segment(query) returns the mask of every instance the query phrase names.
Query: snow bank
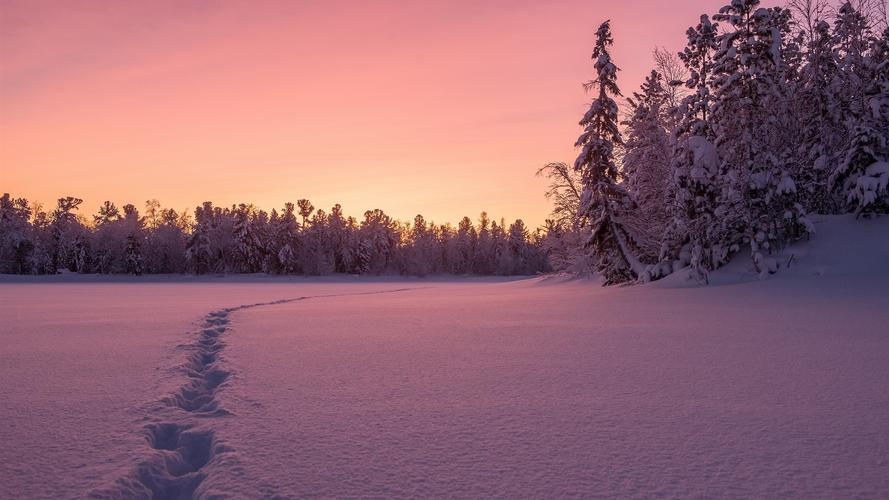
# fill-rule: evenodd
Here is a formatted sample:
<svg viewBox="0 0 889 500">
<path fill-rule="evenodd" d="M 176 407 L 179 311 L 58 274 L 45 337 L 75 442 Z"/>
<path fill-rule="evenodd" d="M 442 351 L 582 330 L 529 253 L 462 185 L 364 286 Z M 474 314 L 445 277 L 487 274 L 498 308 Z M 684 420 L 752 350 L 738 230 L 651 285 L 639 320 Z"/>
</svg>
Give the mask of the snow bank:
<svg viewBox="0 0 889 500">
<path fill-rule="evenodd" d="M 763 285 L 765 289 L 784 286 L 830 286 L 836 282 L 837 287 L 858 283 L 875 293 L 889 293 L 889 220 L 887 216 L 857 219 L 851 215 L 835 216 L 813 216 L 815 231 L 810 238 L 792 245 L 773 257 L 777 260 L 779 268 L 777 274 L 762 276 L 755 270 L 748 253 L 741 252 L 727 265 L 711 273 L 709 279 L 711 287 L 757 281 L 780 282 L 776 284 Z M 680 270 L 667 278 L 644 286 L 658 288 L 687 287 L 699 287 L 697 281 L 689 279 L 686 270 Z"/>
</svg>

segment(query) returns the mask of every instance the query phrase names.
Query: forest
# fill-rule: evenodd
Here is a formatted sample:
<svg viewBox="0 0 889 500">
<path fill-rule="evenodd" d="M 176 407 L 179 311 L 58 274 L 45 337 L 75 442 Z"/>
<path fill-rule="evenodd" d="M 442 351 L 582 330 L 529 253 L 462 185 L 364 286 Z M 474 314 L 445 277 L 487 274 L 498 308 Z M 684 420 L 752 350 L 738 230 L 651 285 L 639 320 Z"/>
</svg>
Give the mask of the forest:
<svg viewBox="0 0 889 500">
<path fill-rule="evenodd" d="M 323 275 L 335 273 L 428 275 L 433 274 L 525 275 L 549 269 L 541 247 L 542 231 L 530 232 L 520 219 L 510 224 L 490 220 L 483 212 L 476 226 L 467 216 L 456 226 L 431 224 L 418 214 L 411 224 L 396 221 L 379 209 L 366 211 L 361 221 L 345 214 L 337 203 L 328 214 L 304 198 L 269 213 L 246 204 L 220 208 L 207 201 L 194 210 L 194 216 L 162 208 L 156 200 L 148 201 L 143 215 L 132 204 L 119 208 L 107 200 L 90 221 L 76 212 L 82 200 L 71 197 L 61 198 L 51 212 L 31 208 L 25 199 L 12 199 L 8 194 L 0 198 L 0 223 L 3 237 L 0 273 L 54 273 L 61 271 L 108 274 L 179 273 L 257 273 Z"/>
<path fill-rule="evenodd" d="M 733 0 L 712 16 L 704 15 L 687 32 L 688 45 L 676 55 L 656 49 L 655 66 L 638 91 L 624 101 L 617 83 L 618 63 L 611 58 L 612 33 L 608 20 L 598 28 L 592 58 L 595 63 L 595 78 L 585 85 L 595 98 L 579 124 L 584 128 L 575 145 L 581 150 L 574 164 L 553 163 L 542 170 L 553 180 L 548 194 L 555 204 L 553 230 L 548 231 L 551 264 L 556 269 L 595 270 L 607 284 L 654 280 L 684 268 L 701 282 L 737 254 L 748 254 L 757 273 L 775 273 L 782 265 L 781 250 L 794 241 L 810 237 L 814 231 L 812 216 L 854 213 L 858 218 L 889 212 L 889 38 L 885 1 L 862 0 L 833 5 L 821 0 L 790 0 L 786 7 L 761 8 L 758 0 Z"/>
<path fill-rule="evenodd" d="M 476 222 L 465 216 L 457 226 L 432 224 L 418 214 L 411 223 L 397 221 L 378 209 L 365 212 L 362 220 L 345 215 L 338 204 L 327 213 L 304 199 L 267 212 L 247 203 L 222 208 L 206 201 L 191 214 L 162 208 L 156 200 L 148 200 L 142 213 L 131 203 L 119 208 L 108 200 L 91 219 L 77 211 L 82 199 L 63 196 L 49 212 L 6 193 L 0 200 L 0 273 L 51 274 L 64 270 L 81 273 L 261 273 L 323 275 L 332 273 L 429 275 L 433 274 L 524 275 L 553 271 L 600 275 L 606 284 L 651 281 L 685 268 L 700 282 L 739 253 L 748 253 L 756 272 L 776 273 L 783 264 L 778 255 L 787 244 L 813 235 L 812 216 L 852 213 L 861 218 L 889 212 L 889 33 L 885 1 L 861 0 L 834 5 L 822 0 L 790 0 L 785 7 L 761 8 L 758 0 L 733 0 L 716 13 L 702 16 L 686 31 L 688 43 L 677 55 L 660 48 L 654 50 L 653 70 L 639 89 L 625 98 L 618 85 L 619 61 L 612 60 L 609 50 L 614 41 L 608 20 L 595 31 L 593 78 L 584 85 L 593 100 L 579 123 L 582 131 L 575 144 L 580 154 L 573 164 L 553 162 L 538 171 L 551 181 L 546 195 L 553 201 L 553 212 L 543 227 L 530 229 L 520 219 L 508 225 L 482 214 Z"/>
</svg>

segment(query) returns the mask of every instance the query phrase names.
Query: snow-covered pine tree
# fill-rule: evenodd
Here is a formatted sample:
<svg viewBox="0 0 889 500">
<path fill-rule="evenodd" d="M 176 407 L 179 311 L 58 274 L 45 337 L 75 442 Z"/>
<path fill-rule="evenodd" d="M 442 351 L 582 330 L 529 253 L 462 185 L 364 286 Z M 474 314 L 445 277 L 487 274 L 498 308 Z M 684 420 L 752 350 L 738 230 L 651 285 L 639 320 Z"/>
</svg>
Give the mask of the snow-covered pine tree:
<svg viewBox="0 0 889 500">
<path fill-rule="evenodd" d="M 126 268 L 127 275 L 128 274 L 139 276 L 143 271 L 143 259 L 141 239 L 137 234 L 133 233 L 127 235 L 125 248 Z"/>
<path fill-rule="evenodd" d="M 179 214 L 173 209 L 162 209 L 158 206 L 154 227 L 150 228 L 146 241 L 145 256 L 145 273 L 181 273 L 186 271 L 185 252 L 185 226 L 181 225 Z"/>
<path fill-rule="evenodd" d="M 260 272 L 263 257 L 262 253 L 263 245 L 254 226 L 255 212 L 254 206 L 241 203 L 234 211 L 233 237 L 235 248 L 235 259 L 238 265 L 238 271 L 249 273 Z"/>
<path fill-rule="evenodd" d="M 363 274 L 380 274 L 388 270 L 398 243 L 399 237 L 395 229 L 396 225 L 394 221 L 380 209 L 366 211 L 359 230 L 359 242 L 357 259 L 359 272 Z"/>
<path fill-rule="evenodd" d="M 293 203 L 287 202 L 278 220 L 278 224 L 274 231 L 276 244 L 278 262 L 281 272 L 285 274 L 296 272 L 298 266 L 296 250 L 298 229 L 298 223 L 294 212 L 295 208 Z"/>
<path fill-rule="evenodd" d="M 280 269 L 282 274 L 292 274 L 295 265 L 291 263 L 296 261 L 297 258 L 290 244 L 286 244 L 278 250 L 277 255 L 278 262 L 280 263 Z"/>
<path fill-rule="evenodd" d="M 121 216 L 120 212 L 113 202 L 106 200 L 99 209 L 97 215 L 93 215 L 93 221 L 96 226 L 99 226 L 119 220 Z"/>
<path fill-rule="evenodd" d="M 334 272 L 348 273 L 354 271 L 354 254 L 353 233 L 354 219 L 345 217 L 342 208 L 340 204 L 335 204 L 327 218 L 327 226 L 328 238 L 334 253 Z"/>
<path fill-rule="evenodd" d="M 137 275 L 141 275 L 144 269 L 143 241 L 145 237 L 144 221 L 139 215 L 138 211 L 134 205 L 130 204 L 123 205 L 124 217 L 120 222 L 124 229 L 125 239 L 123 243 L 123 271 L 128 274 Z"/>
<path fill-rule="evenodd" d="M 667 195 L 667 208 L 669 216 L 661 248 L 661 264 L 649 271 L 655 278 L 683 266 L 689 266 L 694 277 L 701 281 L 706 281 L 708 272 L 723 263 L 727 257 L 722 248 L 714 245 L 716 200 L 719 192 L 719 164 L 711 118 L 714 54 L 718 46 L 716 39 L 718 25 L 712 22 L 708 16 L 702 15 L 698 24 L 686 30 L 688 44 L 678 56 L 690 73 L 685 84 L 689 91 L 675 111 L 677 124 L 673 140 L 670 183 Z"/>
<path fill-rule="evenodd" d="M 625 126 L 625 153 L 622 160 L 621 176 L 628 192 L 639 208 L 626 216 L 626 221 L 631 224 L 644 260 L 653 261 L 658 258 L 664 229 L 667 219 L 667 203 L 665 198 L 670 174 L 671 146 L 665 114 L 670 95 L 663 85 L 663 78 L 655 69 L 643 82 L 640 92 L 635 92 L 628 102 L 631 112 L 630 117 L 621 123 Z"/>
<path fill-rule="evenodd" d="M 508 232 L 508 246 L 512 262 L 512 266 L 508 274 L 530 274 L 530 254 L 527 241 L 529 237 L 528 231 L 524 223 L 521 219 L 517 219 L 514 223 L 510 225 Z"/>
<path fill-rule="evenodd" d="M 32 240 L 31 229 L 29 222 L 32 212 L 27 200 L 22 198 L 12 199 L 8 193 L 4 193 L 0 199 L 0 273 L 29 273 L 33 271 L 30 261 L 35 244 Z"/>
<path fill-rule="evenodd" d="M 91 260 L 90 237 L 90 233 L 86 230 L 75 236 L 72 252 L 73 264 L 76 271 L 80 273 L 87 273 L 91 272 Z"/>
<path fill-rule="evenodd" d="M 322 275 L 334 272 L 336 265 L 335 249 L 333 247 L 328 228 L 329 218 L 324 210 L 319 209 L 303 228 L 300 241 L 300 265 L 304 273 L 314 275 Z"/>
<path fill-rule="evenodd" d="M 868 84 L 867 75 L 867 51 L 872 34 L 867 17 L 850 2 L 845 2 L 838 10 L 834 21 L 833 38 L 833 49 L 837 72 L 833 86 L 835 97 L 839 102 L 842 115 L 847 119 L 847 132 L 851 132 L 858 124 L 865 111 L 865 88 Z"/>
<path fill-rule="evenodd" d="M 297 205 L 299 209 L 299 212 L 303 220 L 302 224 L 304 229 L 308 222 L 309 218 L 314 211 L 314 207 L 312 203 L 307 199 L 297 199 Z"/>
<path fill-rule="evenodd" d="M 491 223 L 487 213 L 483 211 L 480 215 L 478 221 L 478 233 L 477 248 L 474 265 L 474 274 L 487 275 L 493 273 L 493 253 L 490 227 Z"/>
<path fill-rule="evenodd" d="M 851 127 L 850 139 L 841 161 L 830 177 L 831 186 L 839 191 L 842 204 L 857 215 L 889 212 L 889 27 L 878 37 L 872 37 L 869 50 L 860 56 L 856 68 L 861 85 L 861 96 L 853 96 L 849 123 Z M 858 25 L 862 16 L 853 11 L 848 4 L 843 6 L 838 26 Z M 846 50 L 846 58 L 858 58 L 851 50 Z M 856 36 L 849 36 L 845 38 L 855 40 Z M 850 66 L 849 62 L 841 66 Z"/>
<path fill-rule="evenodd" d="M 720 45 L 714 59 L 715 91 L 712 118 L 720 161 L 721 190 L 715 215 L 719 222 L 716 247 L 727 254 L 739 250 L 743 244 L 749 245 L 754 266 L 761 272 L 776 272 L 778 264 L 774 254 L 783 244 L 799 237 L 811 229 L 798 196 L 788 156 L 786 137 L 787 100 L 782 55 L 783 33 L 788 32 L 789 12 L 779 8 L 758 8 L 759 0 L 734 0 L 713 18 L 725 22 L 730 28 L 718 37 Z"/>
<path fill-rule="evenodd" d="M 271 272 L 271 258 L 270 260 L 271 235 L 270 214 L 261 209 L 254 211 L 250 221 L 254 238 L 255 252 L 253 265 L 256 272 L 268 273 Z"/>
<path fill-rule="evenodd" d="M 458 227 L 453 239 L 451 240 L 452 250 L 449 254 L 450 256 L 451 272 L 455 274 L 467 274 L 471 273 L 474 265 L 478 240 L 477 232 L 473 225 L 472 220 L 464 216 L 458 224 Z"/>
<path fill-rule="evenodd" d="M 92 250 L 93 254 L 92 259 L 93 271 L 100 274 L 108 274 L 114 272 L 114 263 L 119 230 L 120 210 L 111 202 L 106 200 L 100 207 L 97 214 L 93 216 L 94 229 Z"/>
<path fill-rule="evenodd" d="M 838 75 L 833 49 L 833 37 L 828 23 L 820 19 L 808 20 L 813 25 L 807 29 L 808 45 L 805 55 L 805 62 L 800 72 L 797 90 L 793 102 L 794 132 L 798 137 L 800 146 L 797 150 L 798 166 L 796 174 L 797 185 L 807 211 L 821 214 L 834 213 L 838 207 L 828 187 L 828 178 L 832 172 L 832 166 L 839 163 L 842 146 L 846 139 L 844 117 L 833 87 Z"/>
<path fill-rule="evenodd" d="M 427 221 L 422 215 L 418 214 L 414 218 L 413 222 L 408 233 L 408 245 L 405 249 L 405 253 L 403 261 L 403 272 L 410 275 L 425 276 L 432 272 L 432 262 L 431 255 L 434 242 L 432 233 L 430 232 Z"/>
<path fill-rule="evenodd" d="M 211 243 L 209 235 L 211 228 L 213 207 L 211 202 L 205 202 L 203 206 L 195 208 L 195 224 L 189 237 L 186 243 L 186 261 L 189 268 L 194 274 L 204 274 L 212 270 L 212 263 Z"/>
<path fill-rule="evenodd" d="M 587 246 L 595 260 L 597 271 L 603 276 L 605 284 L 614 284 L 635 280 L 641 276 L 645 267 L 636 255 L 637 246 L 624 220 L 626 213 L 634 207 L 629 195 L 619 183 L 614 150 L 622 141 L 618 126 L 618 107 L 612 96 L 621 96 L 616 83 L 617 68 L 611 59 L 608 48 L 613 42 L 609 21 L 604 21 L 596 32 L 596 41 L 592 56 L 597 74 L 597 78 L 584 85 L 588 89 L 598 89 L 598 94 L 579 124 L 585 129 L 574 145 L 582 149 L 573 167 L 581 175 L 583 190 L 579 212 L 590 231 Z"/>
<path fill-rule="evenodd" d="M 34 208 L 31 221 L 32 233 L 32 240 L 34 244 L 34 248 L 31 252 L 29 260 L 29 267 L 33 273 L 40 274 L 53 273 L 57 272 L 53 266 L 53 256 L 54 240 L 51 234 L 51 226 L 52 220 L 50 215 L 37 204 Z"/>
<path fill-rule="evenodd" d="M 67 269 L 74 272 L 78 271 L 74 250 L 77 239 L 86 230 L 78 219 L 76 212 L 83 200 L 78 198 L 68 196 L 57 200 L 57 208 L 52 212 L 49 230 L 51 242 L 50 249 L 51 262 L 49 272 L 54 274 L 60 270 Z"/>
</svg>

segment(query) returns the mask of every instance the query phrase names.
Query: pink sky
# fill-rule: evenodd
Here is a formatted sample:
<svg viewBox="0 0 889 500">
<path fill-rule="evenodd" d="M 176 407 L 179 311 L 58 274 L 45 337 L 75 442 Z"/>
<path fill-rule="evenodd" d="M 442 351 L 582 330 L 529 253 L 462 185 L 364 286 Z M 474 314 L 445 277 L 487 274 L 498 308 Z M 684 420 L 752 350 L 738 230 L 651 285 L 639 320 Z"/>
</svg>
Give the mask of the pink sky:
<svg viewBox="0 0 889 500">
<path fill-rule="evenodd" d="M 549 211 L 544 180 L 533 175 L 546 161 L 573 161 L 577 123 L 589 102 L 580 84 L 592 76 L 591 48 L 596 25 L 610 17 L 616 41 L 613 51 L 623 92 L 630 95 L 651 67 L 651 50 L 656 44 L 677 50 L 685 43 L 684 30 L 703 12 L 715 12 L 723 3 L 710 1 L 607 1 L 480 1 L 156 2 L 3 1 L 0 5 L 0 190 L 49 205 L 62 194 L 81 197 L 89 214 L 105 199 L 142 206 L 149 197 L 180 210 L 210 199 L 220 205 L 249 201 L 267 210 L 304 197 L 325 210 L 338 201 L 352 216 L 377 207 L 404 221 L 419 213 L 440 223 L 487 210 L 493 217 L 522 218 L 532 226 L 541 224 Z"/>
</svg>

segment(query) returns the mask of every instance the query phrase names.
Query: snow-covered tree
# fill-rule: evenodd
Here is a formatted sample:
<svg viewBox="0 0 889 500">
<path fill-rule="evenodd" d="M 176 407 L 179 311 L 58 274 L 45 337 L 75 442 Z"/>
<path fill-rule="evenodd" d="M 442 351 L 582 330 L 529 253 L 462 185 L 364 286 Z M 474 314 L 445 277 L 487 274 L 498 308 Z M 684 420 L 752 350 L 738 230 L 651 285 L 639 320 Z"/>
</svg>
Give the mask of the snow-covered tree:
<svg viewBox="0 0 889 500">
<path fill-rule="evenodd" d="M 331 208 L 331 211 L 327 218 L 327 230 L 329 243 L 333 250 L 334 268 L 334 272 L 345 273 L 355 273 L 355 258 L 357 245 L 356 240 L 355 219 L 344 215 L 341 205 L 337 204 Z"/>
<path fill-rule="evenodd" d="M 312 275 L 322 275 L 334 272 L 336 264 L 335 253 L 328 228 L 329 218 L 325 212 L 319 209 L 311 219 L 307 222 L 302 231 L 300 243 L 300 262 L 304 273 Z"/>
<path fill-rule="evenodd" d="M 666 111 L 670 95 L 663 85 L 663 77 L 654 69 L 643 83 L 640 92 L 636 92 L 628 101 L 631 114 L 623 123 L 625 127 L 624 155 L 622 161 L 621 175 L 625 186 L 638 208 L 627 215 L 626 219 L 636 237 L 640 253 L 646 256 L 646 260 L 652 261 L 658 258 L 664 229 L 668 216 L 666 199 L 670 174 L 671 148 Z"/>
<path fill-rule="evenodd" d="M 533 258 L 528 244 L 529 234 L 524 222 L 520 219 L 518 219 L 510 225 L 508 232 L 508 240 L 509 255 L 511 258 L 511 267 L 507 274 L 517 274 L 522 275 L 531 274 L 531 266 Z"/>
<path fill-rule="evenodd" d="M 93 221 L 96 226 L 100 226 L 106 224 L 119 220 L 121 215 L 119 210 L 114 203 L 106 200 L 99 209 L 97 214 L 93 216 Z"/>
<path fill-rule="evenodd" d="M 858 76 L 851 81 L 860 81 L 860 96 L 852 96 L 849 122 L 851 128 L 850 138 L 841 160 L 830 177 L 831 186 L 839 191 L 842 203 L 857 215 L 889 212 L 889 27 L 878 37 L 871 37 L 869 51 L 860 55 L 854 54 L 855 48 L 843 51 L 845 58 L 855 59 L 856 63 L 843 62 L 840 67 L 852 67 Z M 853 31 L 843 24 L 859 26 L 863 18 L 846 4 L 841 10 L 837 32 Z M 845 38 L 856 40 L 855 36 L 850 35 Z M 856 48 L 858 44 L 848 44 Z"/>
<path fill-rule="evenodd" d="M 299 212 L 303 220 L 303 226 L 305 227 L 308 223 L 309 218 L 314 211 L 314 207 L 311 202 L 307 199 L 297 199 L 297 205 L 299 209 Z"/>
<path fill-rule="evenodd" d="M 673 140 L 668 190 L 666 196 L 668 217 L 660 251 L 661 264 L 648 270 L 652 279 L 670 272 L 675 268 L 688 265 L 697 279 L 705 280 L 708 272 L 725 261 L 724 251 L 713 243 L 714 236 L 716 201 L 719 190 L 719 162 L 714 143 L 715 137 L 711 119 L 714 54 L 718 46 L 716 38 L 718 25 L 712 22 L 708 16 L 702 15 L 697 25 L 686 30 L 688 44 L 678 55 L 690 74 L 685 84 L 689 91 L 674 111 L 676 123 Z"/>
<path fill-rule="evenodd" d="M 32 211 L 27 200 L 23 198 L 12 198 L 8 193 L 4 193 L 0 199 L 0 273 L 30 273 L 34 271 L 31 264 L 31 256 L 35 246 L 32 234 L 33 230 L 29 223 Z"/>
<path fill-rule="evenodd" d="M 256 221 L 257 212 L 253 206 L 242 203 L 238 205 L 234 212 L 233 236 L 235 248 L 235 257 L 237 264 L 237 268 L 240 272 L 255 273 L 261 270 L 264 254 L 264 246 L 261 240 Z"/>
<path fill-rule="evenodd" d="M 447 258 L 449 266 L 449 272 L 453 274 L 466 274 L 471 273 L 474 266 L 478 235 L 471 220 L 467 217 L 463 217 L 459 223 L 457 229 L 449 240 L 445 250 L 447 254 Z"/>
<path fill-rule="evenodd" d="M 786 93 L 784 67 L 782 56 L 782 34 L 789 31 L 789 12 L 779 8 L 758 8 L 759 0 L 736 0 L 722 8 L 714 18 L 725 23 L 728 29 L 718 37 L 720 45 L 715 57 L 714 74 L 715 93 L 712 119 L 720 161 L 721 188 L 715 213 L 719 225 L 716 245 L 725 256 L 736 251 L 744 245 L 749 245 L 754 266 L 761 272 L 776 272 L 777 264 L 774 254 L 782 245 L 799 237 L 812 228 L 799 201 L 785 138 L 788 99 Z"/>
<path fill-rule="evenodd" d="M 389 270 L 398 243 L 400 239 L 396 231 L 396 223 L 380 209 L 366 211 L 359 229 L 359 242 L 357 256 L 358 271 L 363 274 L 380 274 Z"/>
<path fill-rule="evenodd" d="M 85 270 L 77 268 L 79 261 L 77 257 L 79 252 L 75 251 L 77 241 L 82 241 L 86 229 L 83 224 L 78 218 L 76 212 L 83 200 L 71 196 L 57 199 L 57 208 L 52 212 L 49 229 L 51 242 L 50 247 L 50 256 L 51 260 L 49 272 L 54 273 L 64 268 L 74 272 Z"/>
<path fill-rule="evenodd" d="M 143 262 L 141 240 L 136 234 L 131 234 L 127 236 L 125 249 L 126 259 L 126 273 L 138 276 L 142 274 L 143 270 Z"/>
<path fill-rule="evenodd" d="M 402 264 L 402 271 L 406 274 L 421 276 L 425 276 L 435 271 L 435 258 L 436 248 L 434 232 L 430 228 L 428 223 L 422 215 L 418 214 L 414 218 L 413 222 L 407 233 L 407 245 L 405 249 Z"/>
<path fill-rule="evenodd" d="M 575 170 L 580 174 L 583 188 L 578 214 L 585 222 L 590 234 L 586 243 L 606 284 L 612 284 L 635 280 L 642 275 L 645 267 L 636 254 L 637 246 L 625 223 L 624 217 L 634 206 L 630 196 L 618 182 L 618 172 L 615 160 L 615 146 L 622 144 L 618 123 L 618 107 L 612 96 L 621 96 L 616 82 L 617 68 L 612 61 L 608 48 L 613 42 L 608 20 L 598 28 L 592 58 L 595 62 L 596 78 L 585 85 L 589 89 L 595 89 L 599 92 L 579 124 L 585 129 L 574 145 L 582 149 L 574 165 Z"/>
<path fill-rule="evenodd" d="M 285 274 L 289 274 L 294 272 L 298 269 L 297 254 L 298 223 L 296 219 L 294 204 L 287 202 L 279 217 L 274 222 L 271 229 L 273 242 L 272 246 L 272 250 L 277 257 L 277 263 L 281 272 Z"/>
<path fill-rule="evenodd" d="M 792 129 L 799 141 L 799 147 L 794 150 L 798 164 L 795 176 L 806 210 L 818 213 L 833 213 L 837 208 L 828 186 L 828 178 L 832 171 L 832 167 L 840 161 L 841 150 L 846 138 L 845 112 L 838 99 L 835 84 L 839 75 L 833 49 L 833 40 L 828 23 L 823 20 L 814 20 L 807 17 L 805 22 L 814 24 L 806 29 L 808 43 L 804 64 L 800 70 L 798 85 L 792 102 L 794 123 Z"/>
<path fill-rule="evenodd" d="M 143 243 L 144 237 L 144 220 L 141 219 L 135 206 L 131 204 L 128 204 L 123 206 L 124 216 L 121 222 L 124 228 L 125 240 L 123 252 L 124 256 L 124 272 L 128 274 L 141 275 L 144 269 Z"/>
<path fill-rule="evenodd" d="M 155 221 L 147 235 L 144 254 L 145 258 L 145 273 L 181 273 L 186 271 L 185 252 L 185 227 L 181 225 L 179 213 L 172 209 L 162 209 L 158 207 Z"/>
<path fill-rule="evenodd" d="M 541 243 L 544 253 L 549 256 L 548 264 L 555 270 L 575 273 L 583 275 L 591 273 L 594 267 L 585 249 L 585 232 L 579 210 L 583 187 L 579 174 L 566 164 L 561 162 L 552 162 L 538 170 L 537 175 L 545 175 L 550 182 L 545 195 L 553 204 L 551 216 L 545 223 L 545 237 Z"/>
<path fill-rule="evenodd" d="M 190 270 L 195 274 L 204 274 L 213 271 L 213 257 L 211 249 L 210 232 L 212 228 L 213 208 L 212 203 L 206 201 L 202 206 L 195 209 L 195 224 L 189 237 L 186 244 L 186 259 Z"/>
<path fill-rule="evenodd" d="M 474 264 L 474 274 L 489 275 L 494 273 L 494 250 L 492 245 L 491 222 L 487 213 L 483 211 L 480 215 L 478 221 L 478 234 L 477 245 Z"/>
</svg>

